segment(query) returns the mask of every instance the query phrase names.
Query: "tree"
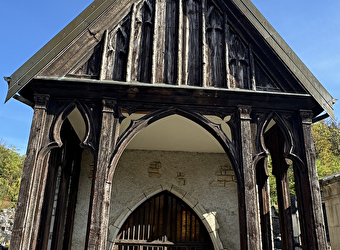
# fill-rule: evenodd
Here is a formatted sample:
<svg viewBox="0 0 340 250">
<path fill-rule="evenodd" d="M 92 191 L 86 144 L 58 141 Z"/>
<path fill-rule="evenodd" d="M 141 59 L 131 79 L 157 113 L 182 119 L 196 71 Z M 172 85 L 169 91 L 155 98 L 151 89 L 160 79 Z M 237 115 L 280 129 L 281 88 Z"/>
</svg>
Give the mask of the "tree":
<svg viewBox="0 0 340 250">
<path fill-rule="evenodd" d="M 335 173 L 340 172 L 340 123 L 328 120 L 326 121 L 322 121 L 312 125 L 312 131 L 313 135 L 316 157 L 316 162 L 319 178 L 322 178 Z"/>
<path fill-rule="evenodd" d="M 312 132 L 314 140 L 315 153 L 317 170 L 319 178 L 322 178 L 332 174 L 340 172 L 340 122 L 336 122 L 329 120 L 321 121 L 312 125 Z M 272 167 L 271 158 L 269 157 L 268 165 L 268 169 L 270 174 L 269 179 L 271 202 L 272 205 L 276 205 L 277 203 L 276 182 L 275 178 L 272 174 Z M 289 182 L 290 192 L 291 195 L 295 195 L 293 166 L 291 165 L 289 168 L 287 173 Z M 293 165 L 295 163 L 289 162 Z"/>
<path fill-rule="evenodd" d="M 24 157 L 19 154 L 17 149 L 13 146 L 7 147 L 4 143 L 0 142 L 0 209 L 5 208 L 9 208 L 15 206 L 16 202 L 17 202 L 23 165 Z"/>
</svg>

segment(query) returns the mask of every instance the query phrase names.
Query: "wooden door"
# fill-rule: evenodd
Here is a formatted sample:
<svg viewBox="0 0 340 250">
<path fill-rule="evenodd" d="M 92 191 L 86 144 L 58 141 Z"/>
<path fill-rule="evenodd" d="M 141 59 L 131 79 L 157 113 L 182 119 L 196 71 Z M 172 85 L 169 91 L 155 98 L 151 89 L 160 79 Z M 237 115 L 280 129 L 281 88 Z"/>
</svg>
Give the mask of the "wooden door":
<svg viewBox="0 0 340 250">
<path fill-rule="evenodd" d="M 213 250 L 213 245 L 206 229 L 201 221 L 191 208 L 178 198 L 169 192 L 163 192 L 146 201 L 137 209 L 131 214 L 122 227 L 115 241 L 114 250 Z"/>
</svg>

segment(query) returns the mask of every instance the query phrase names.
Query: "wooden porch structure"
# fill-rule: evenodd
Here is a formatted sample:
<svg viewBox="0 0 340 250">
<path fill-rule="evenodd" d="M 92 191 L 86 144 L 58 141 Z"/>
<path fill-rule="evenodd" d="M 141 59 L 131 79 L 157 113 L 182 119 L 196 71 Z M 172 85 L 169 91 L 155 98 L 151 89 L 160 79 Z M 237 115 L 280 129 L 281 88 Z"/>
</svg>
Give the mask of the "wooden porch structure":
<svg viewBox="0 0 340 250">
<path fill-rule="evenodd" d="M 7 80 L 9 84 L 8 99 L 13 97 L 33 107 L 34 114 L 24 168 L 10 250 L 43 249 L 71 249 L 72 232 L 79 177 L 81 154 L 85 148 L 94 155 L 94 166 L 90 209 L 87 226 L 86 249 L 106 250 L 109 212 L 113 176 L 121 155 L 135 135 L 151 124 L 171 115 L 180 115 L 200 125 L 217 140 L 231 160 L 235 173 L 238 192 L 238 207 L 241 250 L 273 249 L 273 237 L 271 233 L 270 202 L 268 186 L 268 154 L 272 156 L 273 174 L 276 178 L 283 249 L 294 249 L 287 169 L 293 167 L 302 235 L 302 248 L 306 250 L 322 250 L 327 248 L 311 130 L 311 125 L 323 111 L 333 117 L 333 99 L 257 10 L 250 1 L 224 0 L 146 0 L 136 1 L 114 0 L 96 0 L 82 13 Z M 123 113 L 131 113 L 141 112 L 147 115 L 133 121 L 126 130 L 120 134 L 121 124 L 125 117 Z M 226 134 L 219 125 L 205 117 L 214 116 L 221 118 L 230 128 L 231 136 Z M 81 134 L 76 128 L 78 119 L 84 126 Z M 75 111 L 79 114 L 77 119 L 71 119 Z M 287 158 L 294 163 L 291 167 L 287 162 Z"/>
</svg>

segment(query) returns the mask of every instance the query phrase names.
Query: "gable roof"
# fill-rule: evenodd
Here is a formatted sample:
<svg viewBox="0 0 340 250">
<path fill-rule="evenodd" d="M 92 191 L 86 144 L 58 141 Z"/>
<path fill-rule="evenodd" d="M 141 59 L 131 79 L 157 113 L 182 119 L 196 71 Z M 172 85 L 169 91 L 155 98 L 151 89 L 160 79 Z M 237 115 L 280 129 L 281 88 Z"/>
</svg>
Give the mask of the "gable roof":
<svg viewBox="0 0 340 250">
<path fill-rule="evenodd" d="M 50 66 L 52 61 L 61 55 L 81 36 L 87 33 L 95 40 L 100 39 L 104 31 L 96 29 L 98 20 L 103 20 L 103 16 L 110 14 L 112 19 L 114 19 L 117 25 L 131 9 L 131 4 L 124 3 L 124 0 L 96 0 L 88 7 L 50 41 L 15 72 L 10 77 L 6 79 L 9 85 L 6 101 L 7 101 L 28 84 L 34 78 L 41 72 Z M 302 62 L 292 50 L 252 3 L 248 0 L 230 0 L 234 6 L 256 30 L 268 45 L 302 85 L 305 89 L 329 115 L 335 120 L 333 108 L 334 101 L 332 97 Z M 222 0 L 218 2 L 220 5 L 227 4 Z"/>
</svg>

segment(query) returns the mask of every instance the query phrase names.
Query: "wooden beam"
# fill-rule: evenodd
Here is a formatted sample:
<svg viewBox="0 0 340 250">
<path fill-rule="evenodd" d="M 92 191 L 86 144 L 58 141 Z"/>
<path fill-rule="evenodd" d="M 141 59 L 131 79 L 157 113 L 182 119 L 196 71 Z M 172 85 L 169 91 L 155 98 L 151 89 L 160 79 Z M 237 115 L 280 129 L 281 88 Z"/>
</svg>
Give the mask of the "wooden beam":
<svg viewBox="0 0 340 250">
<path fill-rule="evenodd" d="M 303 144 L 304 144 L 306 160 L 307 170 L 308 168 L 309 183 L 311 190 L 311 197 L 313 209 L 312 209 L 314 217 L 313 224 L 314 228 L 313 229 L 316 235 L 317 245 L 317 249 L 327 249 L 326 230 L 325 232 L 323 211 L 321 202 L 321 198 L 319 182 L 318 177 L 315 160 L 315 152 L 313 140 L 311 127 L 313 115 L 312 111 L 300 110 L 300 116 L 302 120 Z"/>
<path fill-rule="evenodd" d="M 106 250 L 107 237 L 109 218 L 109 212 L 111 193 L 111 181 L 107 179 L 111 155 L 115 146 L 119 132 L 119 119 L 115 117 L 115 111 L 116 102 L 111 99 L 103 99 L 102 117 L 102 121 L 100 134 L 99 149 L 95 172 L 93 179 L 93 184 L 90 211 L 91 216 L 89 223 L 89 230 L 87 234 L 87 245 L 86 249 L 91 250 Z"/>
<path fill-rule="evenodd" d="M 288 180 L 287 173 L 289 166 L 286 161 L 284 154 L 285 154 L 284 147 L 285 143 L 287 143 L 283 134 L 279 127 L 277 126 L 271 128 L 266 137 L 266 144 L 269 150 L 272 157 L 273 173 L 275 177 L 276 181 L 277 194 L 279 210 L 279 214 L 282 248 L 294 250 L 294 240 L 291 209 L 290 195 L 289 184 Z"/>
<path fill-rule="evenodd" d="M 11 250 L 18 250 L 35 249 L 35 245 L 38 232 L 38 227 L 40 216 L 40 211 L 44 189 L 40 186 L 44 186 L 44 180 L 43 173 L 48 172 L 43 170 L 43 161 L 38 162 L 39 152 L 42 146 L 44 140 L 49 134 L 46 128 L 47 107 L 49 99 L 49 95 L 35 95 L 35 101 L 34 112 L 30 135 L 22 176 L 14 223 L 11 240 Z"/>
<path fill-rule="evenodd" d="M 257 164 L 256 172 L 257 178 L 257 182 L 259 193 L 259 199 L 260 213 L 261 225 L 262 247 L 263 250 L 273 250 L 273 240 L 271 220 L 270 192 L 269 185 L 267 161 L 268 161 L 268 157 L 263 157 Z"/>
<path fill-rule="evenodd" d="M 240 141 L 242 162 L 243 164 L 244 186 L 245 204 L 246 218 L 247 240 L 247 249 L 257 250 L 261 250 L 261 239 L 259 217 L 257 186 L 256 184 L 255 167 L 253 164 L 252 141 L 251 124 L 250 126 L 251 117 L 250 119 L 251 107 L 249 106 L 239 106 L 238 108 L 240 120 L 240 132 L 241 136 Z"/>
</svg>

